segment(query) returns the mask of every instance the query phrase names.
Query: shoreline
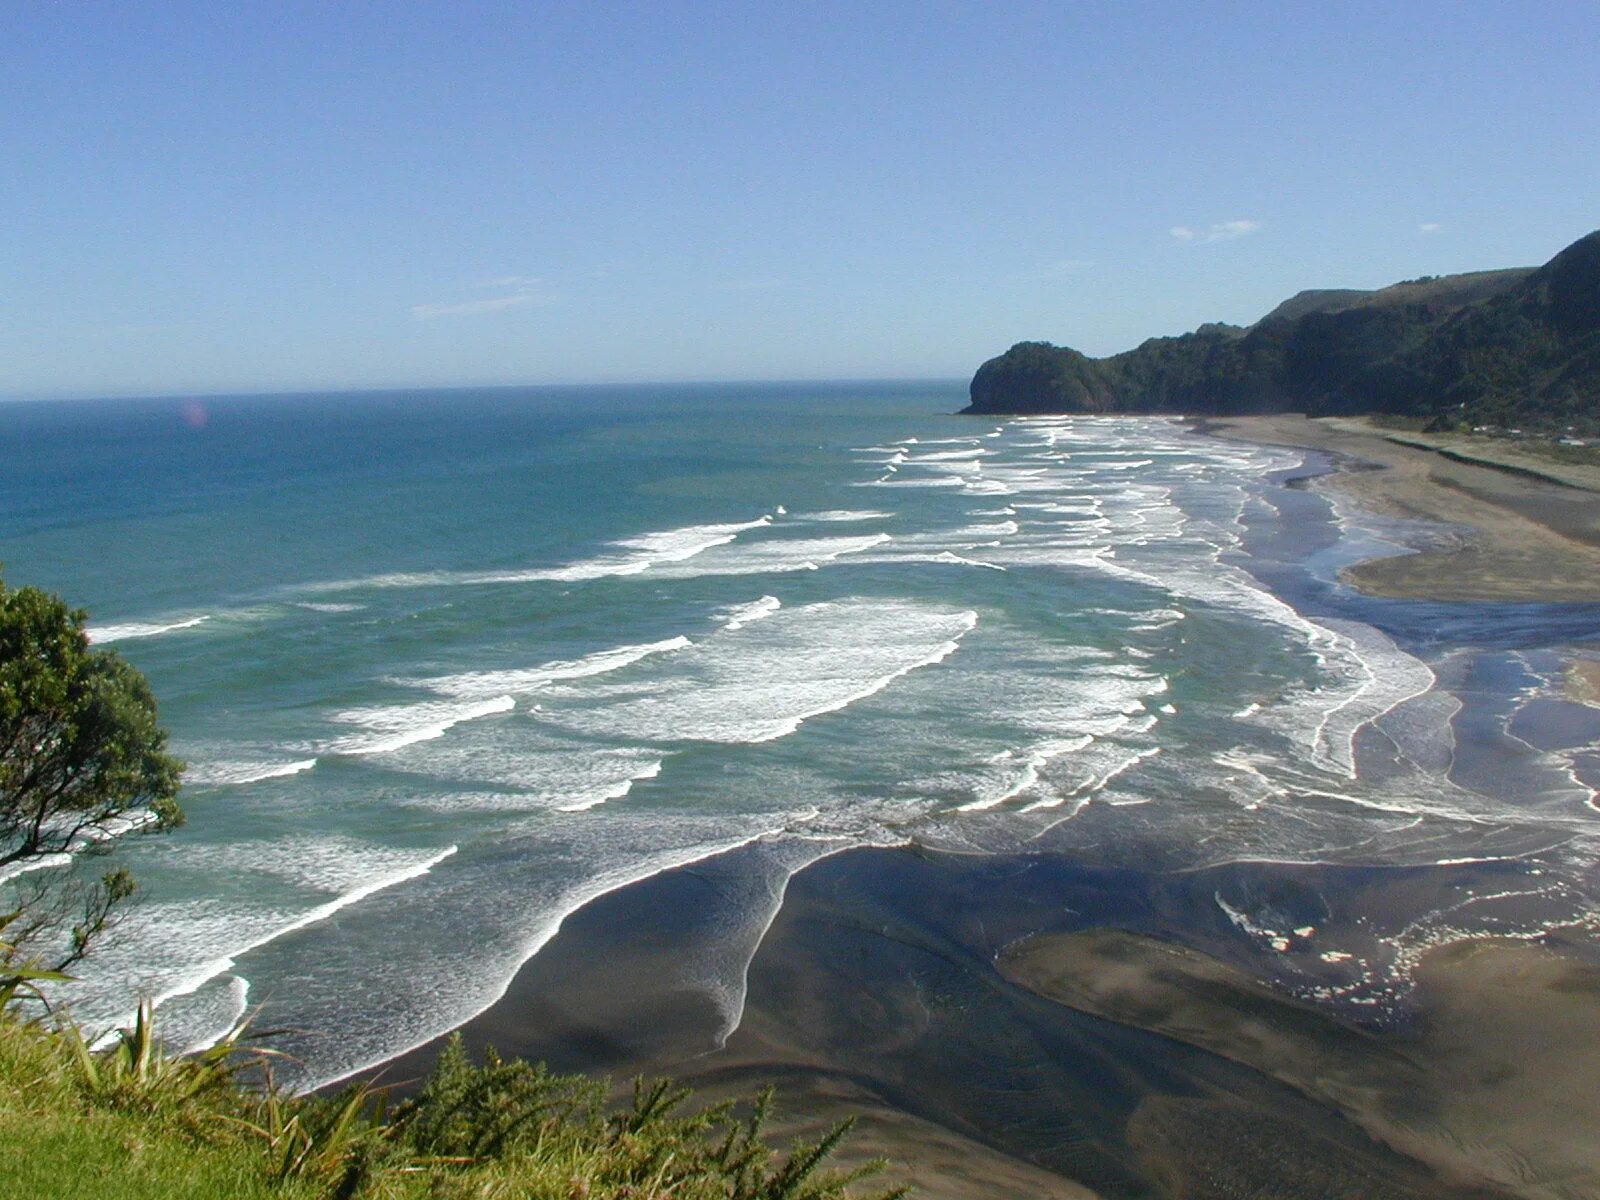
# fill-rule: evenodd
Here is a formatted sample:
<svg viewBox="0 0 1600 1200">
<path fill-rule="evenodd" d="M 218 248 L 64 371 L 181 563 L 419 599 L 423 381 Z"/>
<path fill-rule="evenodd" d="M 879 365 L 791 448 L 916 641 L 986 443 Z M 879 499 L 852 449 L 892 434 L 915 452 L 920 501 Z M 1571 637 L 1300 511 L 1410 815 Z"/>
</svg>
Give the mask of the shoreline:
<svg viewBox="0 0 1600 1200">
<path fill-rule="evenodd" d="M 1566 677 L 1566 693 L 1568 698 L 1580 704 L 1600 708 L 1600 659 L 1586 658 L 1573 658 L 1568 661 Z"/>
<path fill-rule="evenodd" d="M 799 870 L 748 964 L 738 1021 L 725 1039 L 727 998 L 708 994 L 694 965 L 716 923 L 704 910 L 737 871 L 738 850 L 661 872 L 598 897 L 572 912 L 491 1007 L 458 1028 L 473 1055 L 488 1046 L 568 1072 L 675 1075 L 707 1103 L 779 1088 L 775 1137 L 815 1136 L 842 1116 L 859 1117 L 840 1164 L 884 1156 L 896 1165 L 886 1182 L 912 1183 L 927 1200 L 1023 1195 L 1074 1200 L 1142 1195 L 1358 1194 L 1385 1200 L 1472 1200 L 1511 1195 L 1556 1199 L 1543 1180 L 1518 1180 L 1507 1162 L 1552 1160 L 1600 1200 L 1600 1158 L 1584 1151 L 1582 1119 L 1517 1089 L 1518 1059 L 1471 1058 L 1476 1042 L 1424 1036 L 1446 1018 L 1533 1049 L 1553 1017 L 1572 1045 L 1600 1045 L 1600 971 L 1557 949 L 1498 949 L 1476 936 L 1428 952 L 1419 995 L 1392 1028 L 1367 1027 L 1359 1010 L 1308 1005 L 1285 992 L 1285 969 L 1338 981 L 1349 959 L 1336 926 L 1442 907 L 1464 890 L 1488 894 L 1537 860 L 1450 859 L 1433 866 L 1376 869 L 1247 860 L 1183 873 L 1100 865 L 1053 852 L 960 858 L 911 847 L 846 849 Z M 1202 426 L 1211 435 L 1319 451 L 1335 465 L 1308 482 L 1381 515 L 1450 525 L 1424 552 L 1359 562 L 1341 573 L 1355 588 L 1385 598 L 1527 602 L 1599 600 L 1600 495 L 1550 497 L 1553 484 L 1298 418 L 1247 418 Z M 1053 962 L 1079 965 L 1084 994 L 1144 971 L 1140 992 L 1210 1024 L 1163 1023 L 1144 1009 L 1075 1002 L 1007 969 L 1018 953 L 1057 937 L 1072 951 Z M 1236 930 L 1212 898 L 1227 889 L 1331 905 L 1297 929 L 1291 956 L 1241 949 Z M 361 1075 L 414 1085 L 443 1045 L 440 1037 Z M 1188 956 L 1176 976 L 1135 946 L 1091 960 L 1077 949 L 1121 937 Z M 1600 660 L 1577 658 L 1566 674 L 1571 699 L 1600 701 Z M 1459 1154 L 1456 1140 L 1498 1137 L 1515 1101 L 1512 1146 L 1506 1154 Z M 1573 1068 L 1572 1086 L 1592 1095 L 1580 1056 L 1530 1056 L 1536 1068 Z M 1435 1108 L 1424 1131 L 1400 1108 L 1422 1095 Z M 1511 1082 L 1497 1092 L 1472 1072 L 1498 1072 Z"/>
<path fill-rule="evenodd" d="M 675 869 L 603 896 L 573 915 L 495 1005 L 459 1030 L 472 1055 L 489 1047 L 562 1070 L 610 1074 L 621 1099 L 633 1074 L 673 1075 L 706 1104 L 779 1089 L 771 1132 L 778 1141 L 817 1134 L 844 1115 L 859 1118 L 840 1165 L 887 1157 L 895 1167 L 883 1182 L 913 1183 L 927 1200 L 973 1200 L 1002 1194 L 1080 1200 L 1138 1195 L 1202 1195 L 1216 1171 L 1240 1195 L 1271 1195 L 1287 1179 L 1299 1194 L 1359 1194 L 1387 1200 L 1482 1200 L 1489 1195 L 1557 1200 L 1552 1191 L 1505 1174 L 1518 1155 L 1547 1155 L 1588 1187 L 1600 1181 L 1600 1156 L 1585 1147 L 1586 1115 L 1528 1081 L 1557 1068 L 1575 1089 L 1590 1081 L 1592 1056 L 1564 1047 L 1600 1045 L 1600 966 L 1578 948 L 1475 937 L 1430 949 L 1416 972 L 1417 993 L 1391 1021 L 1358 1005 L 1337 1009 L 1295 998 L 1284 983 L 1314 971 L 1330 981 L 1361 969 L 1325 948 L 1350 945 L 1471 889 L 1490 893 L 1538 864 L 1496 861 L 1382 869 L 1268 862 L 1233 863 L 1191 871 L 1109 867 L 1055 852 L 976 857 L 903 847 L 850 849 L 801 869 L 749 966 L 743 1020 L 722 1042 L 722 1013 L 684 969 L 712 920 L 699 911 L 735 863 L 712 861 Z M 1244 943 L 1212 895 L 1223 893 L 1301 904 L 1340 899 L 1287 954 Z M 443 1038 L 388 1063 L 383 1079 L 415 1082 L 437 1054 Z M 1074 970 L 1076 995 L 1015 967 L 1028 955 L 1054 975 Z M 1485 1153 L 1459 1154 L 1456 1136 L 1495 1142 Z M 1406 1106 L 1434 1106 L 1424 1129 Z M 1566 1038 L 1559 1046 L 1541 1040 L 1554 1021 Z"/>
<path fill-rule="evenodd" d="M 1335 471 L 1316 477 L 1312 486 L 1373 515 L 1434 523 L 1440 527 L 1431 544 L 1412 553 L 1367 560 L 1345 568 L 1340 577 L 1351 586 L 1373 597 L 1458 602 L 1545 603 L 1600 603 L 1600 493 L 1583 485 L 1586 477 L 1564 472 L 1562 480 L 1537 474 L 1520 462 L 1493 463 L 1401 438 L 1353 419 L 1274 415 L 1207 419 L 1193 424 L 1197 432 L 1250 443 L 1314 450 L 1333 456 Z"/>
</svg>

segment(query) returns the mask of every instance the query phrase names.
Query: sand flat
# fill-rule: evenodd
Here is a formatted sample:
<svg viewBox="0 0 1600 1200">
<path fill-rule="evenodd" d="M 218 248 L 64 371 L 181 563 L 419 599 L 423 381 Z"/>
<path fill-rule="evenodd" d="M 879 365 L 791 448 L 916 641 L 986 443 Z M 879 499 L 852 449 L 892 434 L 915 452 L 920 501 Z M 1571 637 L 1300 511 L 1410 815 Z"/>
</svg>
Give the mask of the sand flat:
<svg viewBox="0 0 1600 1200">
<path fill-rule="evenodd" d="M 1202 426 L 1209 433 L 1255 443 L 1292 446 L 1327 451 L 1353 467 L 1363 464 L 1373 469 L 1347 469 L 1319 479 L 1315 485 L 1367 510 L 1384 515 L 1437 522 L 1462 531 L 1419 553 L 1364 562 L 1345 569 L 1345 580 L 1370 595 L 1447 601 L 1600 602 L 1600 491 L 1591 490 L 1585 468 L 1562 469 L 1562 480 L 1532 474 L 1533 467 L 1509 460 L 1496 464 L 1448 457 L 1406 435 L 1397 441 L 1388 432 L 1354 419 L 1310 419 L 1296 415 L 1227 418 Z"/>
<path fill-rule="evenodd" d="M 1405 1033 L 1375 1034 L 1340 1022 L 1192 949 L 1110 928 L 1029 938 L 1003 954 L 998 967 L 1007 978 L 1063 1005 L 1186 1042 L 1268 1074 L 1356 1123 L 1375 1140 L 1428 1167 L 1455 1187 L 1552 1200 L 1600 1195 L 1600 968 L 1534 944 L 1485 940 L 1453 943 L 1425 955 L 1418 973 L 1418 1020 Z"/>
<path fill-rule="evenodd" d="M 1466 941 L 1424 958 L 1413 1023 L 1402 1034 L 1373 1032 L 1261 983 L 1260 958 L 1216 917 L 1213 896 L 1230 880 L 1279 896 L 1343 895 L 1347 915 L 1317 931 L 1337 945 L 1391 906 L 1416 913 L 1476 876 L 1471 866 L 1382 873 L 1255 864 L 1177 873 L 1099 867 L 1052 856 L 982 857 L 863 847 L 821 860 L 796 875 L 748 970 L 748 999 L 738 1027 L 719 1048 L 716 1006 L 669 968 L 697 945 L 695 903 L 717 876 L 703 864 L 644 880 L 585 905 L 520 973 L 501 1002 L 462 1028 L 469 1051 L 488 1044 L 565 1069 L 673 1075 L 711 1101 L 777 1086 L 776 1137 L 814 1136 L 843 1115 L 861 1117 L 840 1165 L 883 1154 L 929 1200 L 1006 1196 L 1269 1200 L 1291 1195 L 1393 1200 L 1600 1200 L 1593 1130 L 1600 1125 L 1600 969 L 1534 945 Z M 390 1063 L 385 1082 L 414 1080 L 426 1070 L 437 1044 Z M 1507 867 L 1483 866 L 1484 878 L 1505 877 Z"/>
<path fill-rule="evenodd" d="M 1566 692 L 1570 698 L 1580 703 L 1595 707 L 1600 707 L 1600 660 L 1584 658 L 1575 658 L 1569 662 L 1566 679 Z"/>
<path fill-rule="evenodd" d="M 870 1177 L 866 1189 L 908 1185 L 919 1200 L 990 1200 L 994 1197 L 1028 1197 L 1032 1200 L 1099 1200 L 1099 1194 L 1080 1183 L 997 1150 L 959 1132 L 894 1107 L 840 1074 L 785 1073 L 775 1079 L 768 1063 L 755 1062 L 746 1070 L 720 1073 L 698 1087 L 697 1096 L 708 1101 L 746 1097 L 774 1081 L 779 1086 L 768 1137 L 777 1145 L 786 1145 L 795 1139 L 817 1140 L 844 1118 L 854 1121 L 850 1135 L 829 1162 L 832 1169 L 850 1169 L 874 1160 L 886 1162 L 884 1173 Z"/>
</svg>

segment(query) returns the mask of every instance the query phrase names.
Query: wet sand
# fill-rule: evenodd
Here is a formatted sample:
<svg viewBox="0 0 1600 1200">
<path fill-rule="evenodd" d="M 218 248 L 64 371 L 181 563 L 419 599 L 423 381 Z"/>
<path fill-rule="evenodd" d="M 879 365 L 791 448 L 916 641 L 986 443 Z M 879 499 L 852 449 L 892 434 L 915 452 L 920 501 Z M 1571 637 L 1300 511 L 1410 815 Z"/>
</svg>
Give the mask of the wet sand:
<svg viewBox="0 0 1600 1200">
<path fill-rule="evenodd" d="M 1324 962 L 1321 947 L 1372 944 L 1374 930 L 1459 899 L 1462 889 L 1501 889 L 1531 863 L 1381 870 L 1245 863 L 1196 871 L 1110 869 L 1054 854 L 978 858 L 907 849 L 852 849 L 801 871 L 748 969 L 748 994 L 737 1031 L 719 1045 L 728 1014 L 685 980 L 685 967 L 717 920 L 718 862 L 667 873 L 602 898 L 573 915 L 498 1004 L 462 1029 L 468 1044 L 545 1060 L 557 1069 L 676 1075 L 708 1100 L 779 1088 L 778 1137 L 817 1133 L 842 1114 L 860 1117 L 846 1162 L 886 1155 L 922 1197 L 1264 1197 L 1330 1195 L 1406 1200 L 1600 1196 L 1590 1142 L 1600 1108 L 1600 969 L 1535 948 L 1472 943 L 1428 957 L 1423 1000 L 1397 1028 L 1362 1025 L 1361 1011 L 1303 1005 L 1262 981 L 1322 972 L 1330 981 L 1352 968 Z M 1213 896 L 1256 897 L 1319 927 L 1283 955 L 1243 938 Z M 389 1080 L 421 1074 L 436 1045 L 390 1066 Z"/>
<path fill-rule="evenodd" d="M 1570 660 L 1567 670 L 1566 687 L 1568 696 L 1575 701 L 1594 707 L 1600 707 L 1600 660 L 1584 658 Z"/>
<path fill-rule="evenodd" d="M 1332 454 L 1343 468 L 1313 484 L 1380 515 L 1442 523 L 1446 528 L 1420 553 L 1363 562 L 1345 570 L 1345 580 L 1370 595 L 1447 601 L 1590 602 L 1600 600 L 1600 492 L 1587 485 L 1595 469 L 1576 468 L 1559 472 L 1566 483 L 1536 475 L 1519 461 L 1499 467 L 1452 458 L 1356 420 L 1283 415 L 1223 419 L 1202 424 L 1206 432 L 1252 442 L 1315 449 Z"/>
<path fill-rule="evenodd" d="M 621 1104 L 635 1074 L 670 1075 L 694 1086 L 697 1104 L 752 1097 L 769 1086 L 777 1090 L 770 1138 L 777 1144 L 819 1136 L 845 1117 L 855 1121 L 850 1137 L 832 1161 L 839 1168 L 887 1158 L 893 1167 L 872 1185 L 908 1183 L 926 1200 L 980 1200 L 996 1196 L 1025 1196 L 1048 1200 L 1094 1200 L 1097 1193 L 1063 1175 L 988 1143 L 973 1132 L 925 1115 L 870 1063 L 851 1054 L 857 1006 L 873 993 L 892 1005 L 903 998 L 871 981 L 884 972 L 876 957 L 848 959 L 867 978 L 845 983 L 831 966 L 832 948 L 791 932 L 814 921 L 810 871 L 799 874 L 751 969 L 751 997 L 741 1027 L 725 1047 L 721 1041 L 728 1017 L 712 996 L 686 979 L 686 968 L 723 916 L 716 903 L 724 881 L 742 868 L 738 852 L 659 875 L 601 897 L 568 917 L 556 937 L 520 971 L 503 999 L 458 1030 L 473 1055 L 487 1048 L 544 1062 L 557 1070 L 608 1074 Z M 403 1095 L 425 1075 L 445 1039 L 440 1039 L 389 1062 L 371 1077 Z M 902 850 L 842 854 L 850 877 L 880 858 L 917 860 Z M 861 1022 L 860 1038 L 881 1038 L 892 1006 Z M 786 982 L 797 971 L 825 990 L 819 995 Z M 832 914 L 852 927 L 857 915 Z"/>
<path fill-rule="evenodd" d="M 1600 969 L 1538 945 L 1492 941 L 1455 943 L 1427 954 L 1418 968 L 1419 1018 L 1413 1028 L 1393 1033 L 1370 1033 L 1272 991 L 1236 969 L 1180 946 L 1111 929 L 1028 939 L 1001 956 L 1001 974 L 1064 1005 L 1176 1039 L 1251 1066 L 1338 1112 L 1382 1144 L 1433 1169 L 1441 1179 L 1511 1195 L 1558 1198 L 1600 1194 L 1600 974 Z"/>
</svg>

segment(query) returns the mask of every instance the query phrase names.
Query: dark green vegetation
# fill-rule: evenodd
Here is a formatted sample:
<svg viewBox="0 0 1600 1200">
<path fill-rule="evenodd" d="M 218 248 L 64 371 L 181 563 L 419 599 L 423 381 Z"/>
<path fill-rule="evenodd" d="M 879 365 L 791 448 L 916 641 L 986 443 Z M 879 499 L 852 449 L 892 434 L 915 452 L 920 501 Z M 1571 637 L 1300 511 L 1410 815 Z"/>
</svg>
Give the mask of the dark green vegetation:
<svg viewBox="0 0 1600 1200">
<path fill-rule="evenodd" d="M 133 881 L 121 870 L 87 881 L 65 861 L 72 855 L 106 846 L 118 832 L 167 830 L 183 820 L 176 798 L 182 764 L 165 753 L 167 736 L 159 723 L 155 700 L 143 675 L 111 651 L 91 649 L 84 631 L 85 613 L 34 587 L 7 589 L 0 580 L 0 876 L 11 876 L 0 888 L 0 923 L 7 945 L 0 953 L 0 989 L 19 980 L 22 966 L 59 971 L 80 958 L 112 919 L 114 908 L 133 893 Z"/>
<path fill-rule="evenodd" d="M 1182 336 L 1150 339 L 1134 350 L 1100 360 L 1044 342 L 1023 342 L 981 366 L 971 382 L 969 413 L 1152 412 L 1228 415 L 1294 411 L 1316 416 L 1374 414 L 1415 419 L 1436 429 L 1481 426 L 1549 433 L 1600 434 L 1600 234 L 1598 230 L 1565 249 L 1543 267 L 1419 279 L 1371 292 L 1344 290 L 1301 292 L 1249 328 L 1212 324 Z"/>
<path fill-rule="evenodd" d="M 232 1041 L 187 1059 L 169 1056 L 157 1045 L 147 1009 L 110 1051 L 92 1052 L 75 1028 L 51 1029 L 22 1020 L 13 1007 L 0 1022 L 0 1194 L 74 1200 L 114 1196 L 122 1200 L 352 1200 L 356 1197 L 509 1200 L 809 1200 L 856 1195 L 850 1185 L 877 1166 L 840 1173 L 822 1168 L 849 1125 L 779 1156 L 762 1139 L 767 1097 L 741 1108 L 726 1103 L 688 1112 L 688 1092 L 665 1081 L 636 1085 L 631 1103 L 608 1112 L 603 1081 L 555 1075 L 520 1061 L 471 1064 L 453 1041 L 418 1094 L 386 1112 L 382 1094 L 359 1084 L 331 1097 L 287 1097 L 270 1087 L 269 1059 Z M 879 1191 L 875 1200 L 889 1200 L 901 1191 Z"/>
</svg>

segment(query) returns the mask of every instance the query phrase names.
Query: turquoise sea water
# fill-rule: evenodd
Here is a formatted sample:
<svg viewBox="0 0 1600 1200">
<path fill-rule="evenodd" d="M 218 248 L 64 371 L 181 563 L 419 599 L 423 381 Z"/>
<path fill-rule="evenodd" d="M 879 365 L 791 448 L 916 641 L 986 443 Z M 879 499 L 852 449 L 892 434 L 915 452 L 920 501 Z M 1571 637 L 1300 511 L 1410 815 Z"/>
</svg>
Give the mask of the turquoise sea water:
<svg viewBox="0 0 1600 1200">
<path fill-rule="evenodd" d="M 1458 933 L 1585 930 L 1594 908 L 1596 714 L 1559 698 L 1563 647 L 1600 631 L 1594 607 L 1433 605 L 1363 600 L 1334 582 L 1338 566 L 1429 531 L 1350 517 L 1292 481 L 1309 472 L 1304 453 L 1224 442 L 1156 418 L 968 419 L 956 383 L 493 390 L 14 405 L 0 408 L 0 551 L 10 583 L 38 583 L 90 609 L 93 633 L 149 674 L 188 772 L 181 832 L 120 843 L 145 898 L 71 991 L 80 1018 L 109 1024 L 150 994 L 171 1037 L 202 1045 L 253 1006 L 260 1026 L 287 1029 L 295 1083 L 323 1083 L 419 1044 L 484 1009 L 575 908 L 626 883 L 744 844 L 760 864 L 682 975 L 737 1025 L 747 966 L 794 870 L 847 846 L 915 842 L 978 853 L 1057 850 L 1172 870 L 1251 858 L 1373 866 L 1502 858 L 1522 866 L 1504 892 L 1425 912 L 1381 946 L 1322 944 L 1313 920 L 1217 896 L 1240 935 L 1295 964 L 1292 983 L 1313 996 L 1378 1006 L 1395 996 L 1420 949 Z"/>
</svg>

